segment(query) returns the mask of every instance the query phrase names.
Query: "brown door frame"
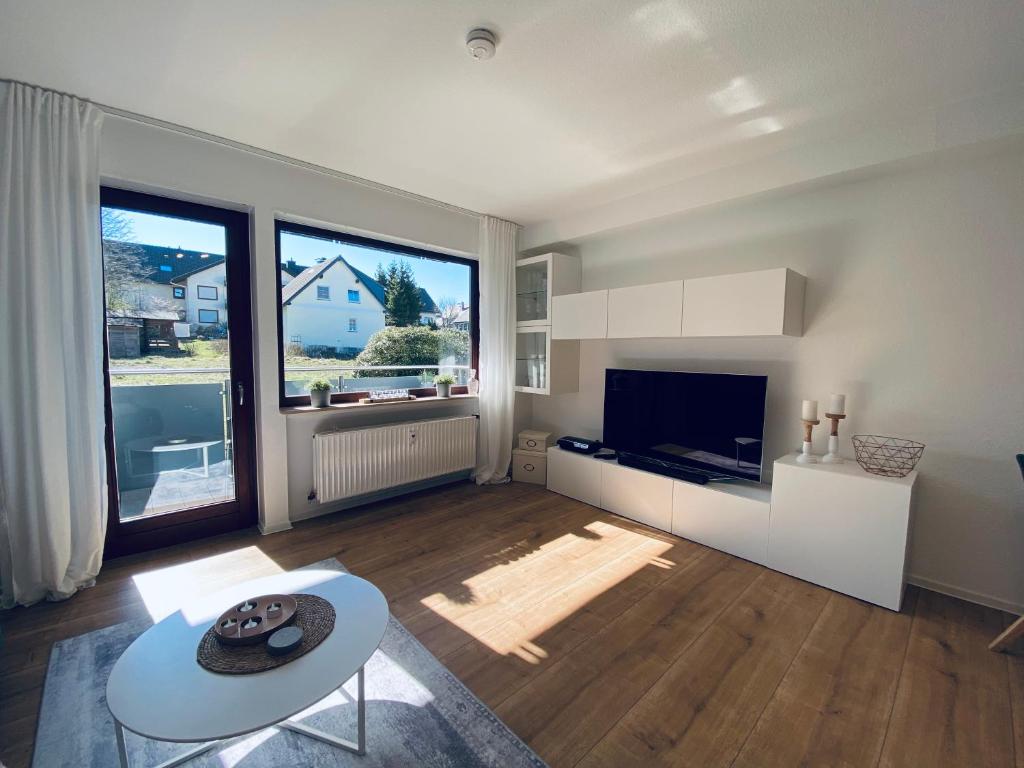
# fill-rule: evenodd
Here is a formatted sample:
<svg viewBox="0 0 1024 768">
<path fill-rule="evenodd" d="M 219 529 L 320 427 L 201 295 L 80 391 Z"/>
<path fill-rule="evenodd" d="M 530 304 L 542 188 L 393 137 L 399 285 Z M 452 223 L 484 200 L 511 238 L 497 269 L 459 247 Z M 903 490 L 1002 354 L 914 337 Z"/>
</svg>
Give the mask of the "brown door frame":
<svg viewBox="0 0 1024 768">
<path fill-rule="evenodd" d="M 236 498 L 231 501 L 122 522 L 120 518 L 106 326 L 104 317 L 103 358 L 108 499 L 108 520 L 104 558 L 148 550 L 254 525 L 257 521 L 255 478 L 255 430 L 253 344 L 250 269 L 250 218 L 247 213 L 150 194 L 103 186 L 101 192 L 101 206 L 218 224 L 225 228 L 226 246 L 227 303 L 232 391 L 232 456 L 235 467 Z"/>
</svg>

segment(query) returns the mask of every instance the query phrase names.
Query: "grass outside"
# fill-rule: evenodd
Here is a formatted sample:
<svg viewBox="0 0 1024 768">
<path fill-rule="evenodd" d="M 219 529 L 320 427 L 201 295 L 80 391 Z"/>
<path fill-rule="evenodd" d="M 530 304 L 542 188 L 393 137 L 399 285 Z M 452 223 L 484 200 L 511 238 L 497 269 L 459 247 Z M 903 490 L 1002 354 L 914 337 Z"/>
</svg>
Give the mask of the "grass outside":
<svg viewBox="0 0 1024 768">
<path fill-rule="evenodd" d="M 201 368 L 229 368 L 229 363 L 226 340 L 198 340 L 183 344 L 181 350 L 168 349 L 165 353 L 151 354 L 136 358 L 116 358 L 110 360 L 110 369 L 115 370 L 150 369 L 187 370 Z M 117 373 L 111 375 L 111 385 L 116 386 L 129 386 L 202 383 L 218 383 L 224 380 L 225 373 L 199 373 L 170 375 L 147 373 Z M 328 369 L 352 364 L 353 359 L 320 358 L 286 355 L 285 362 L 286 368 L 299 367 L 314 367 L 324 371 L 294 372 L 288 374 L 288 380 L 303 381 L 305 386 L 319 378 L 335 379 L 339 374 L 351 378 L 352 372 L 332 371 Z"/>
</svg>

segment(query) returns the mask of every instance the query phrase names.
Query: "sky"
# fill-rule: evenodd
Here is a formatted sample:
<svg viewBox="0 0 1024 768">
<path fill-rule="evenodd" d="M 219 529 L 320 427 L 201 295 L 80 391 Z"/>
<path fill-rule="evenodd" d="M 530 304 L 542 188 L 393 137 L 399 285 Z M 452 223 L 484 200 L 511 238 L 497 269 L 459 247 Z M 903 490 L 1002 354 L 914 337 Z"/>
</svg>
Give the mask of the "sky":
<svg viewBox="0 0 1024 768">
<path fill-rule="evenodd" d="M 157 215 L 126 211 L 122 211 L 131 223 L 135 241 L 144 244 L 198 251 L 222 256 L 225 251 L 223 228 L 217 225 Z M 310 266 L 320 257 L 332 258 L 340 253 L 355 267 L 373 277 L 378 263 L 386 265 L 393 259 L 389 253 L 352 245 L 285 233 L 282 237 L 282 262 L 293 258 L 299 265 Z M 408 262 L 412 268 L 418 285 L 426 289 L 436 303 L 447 297 L 469 305 L 470 283 L 470 270 L 467 266 L 413 257 L 402 254 L 395 256 Z"/>
</svg>

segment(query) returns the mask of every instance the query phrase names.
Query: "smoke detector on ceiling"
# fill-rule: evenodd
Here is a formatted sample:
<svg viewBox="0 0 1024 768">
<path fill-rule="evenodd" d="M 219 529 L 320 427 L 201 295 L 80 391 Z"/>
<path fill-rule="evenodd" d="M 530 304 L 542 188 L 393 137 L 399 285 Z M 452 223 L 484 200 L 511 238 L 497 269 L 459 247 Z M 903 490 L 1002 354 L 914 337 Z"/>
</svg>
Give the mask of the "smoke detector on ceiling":
<svg viewBox="0 0 1024 768">
<path fill-rule="evenodd" d="M 485 60 L 493 57 L 496 50 L 496 36 L 489 30 L 481 28 L 471 30 L 467 37 L 467 48 L 470 55 L 477 60 Z"/>
</svg>

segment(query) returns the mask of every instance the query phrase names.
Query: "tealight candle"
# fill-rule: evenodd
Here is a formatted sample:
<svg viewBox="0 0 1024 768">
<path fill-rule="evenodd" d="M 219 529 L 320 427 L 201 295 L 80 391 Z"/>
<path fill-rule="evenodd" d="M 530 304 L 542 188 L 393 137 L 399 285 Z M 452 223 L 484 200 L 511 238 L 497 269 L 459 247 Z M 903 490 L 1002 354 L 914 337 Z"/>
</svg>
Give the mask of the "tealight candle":
<svg viewBox="0 0 1024 768">
<path fill-rule="evenodd" d="M 818 403 L 816 400 L 804 400 L 802 403 L 802 420 L 807 421 L 817 421 Z"/>
<path fill-rule="evenodd" d="M 834 393 L 830 395 L 829 407 L 827 413 L 838 415 L 845 415 L 845 394 L 836 394 Z"/>
</svg>

